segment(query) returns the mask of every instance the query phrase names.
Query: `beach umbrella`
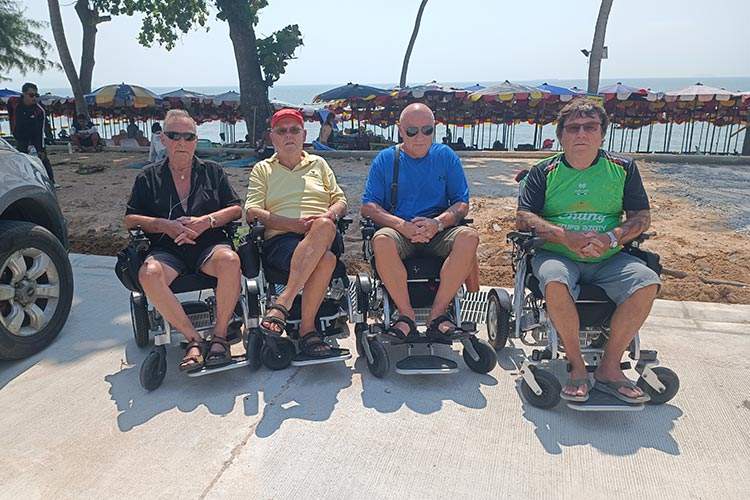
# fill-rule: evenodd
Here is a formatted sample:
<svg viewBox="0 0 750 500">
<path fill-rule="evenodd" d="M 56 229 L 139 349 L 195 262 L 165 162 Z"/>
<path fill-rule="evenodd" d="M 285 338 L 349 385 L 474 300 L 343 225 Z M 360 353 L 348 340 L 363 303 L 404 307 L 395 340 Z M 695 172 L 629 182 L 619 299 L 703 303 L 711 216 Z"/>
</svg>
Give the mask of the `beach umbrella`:
<svg viewBox="0 0 750 500">
<path fill-rule="evenodd" d="M 313 103 L 341 100 L 370 100 L 376 97 L 389 95 L 388 91 L 379 88 L 357 84 L 349 83 L 346 85 L 335 88 L 322 93 L 314 97 Z"/>
<path fill-rule="evenodd" d="M 550 94 L 535 87 L 514 83 L 507 80 L 505 82 L 493 85 L 477 91 L 470 94 L 468 99 L 474 102 L 481 100 L 488 101 L 510 101 L 514 100 L 518 101 L 533 100 L 537 100 L 543 98 L 545 94 Z"/>
<path fill-rule="evenodd" d="M 162 100 L 159 95 L 145 88 L 140 86 L 123 83 L 107 85 L 99 88 L 91 93 L 86 95 L 85 98 L 88 105 L 93 106 L 117 108 L 122 107 L 143 108 L 152 107 L 161 103 Z"/>
<path fill-rule="evenodd" d="M 240 93 L 233 91 L 229 91 L 224 93 L 215 95 L 210 97 L 215 105 L 222 105 L 226 104 L 228 105 L 239 106 L 240 102 Z"/>
<path fill-rule="evenodd" d="M 649 89 L 634 87 L 622 84 L 621 82 L 600 88 L 598 94 L 608 100 L 616 99 L 621 101 L 630 99 L 633 97 L 637 99 L 644 99 L 650 101 L 655 101 L 661 97 L 660 94 L 653 92 Z"/>
<path fill-rule="evenodd" d="M 586 94 L 579 89 L 573 89 L 552 85 L 545 83 L 536 87 L 543 92 L 548 92 L 552 96 L 557 97 L 561 101 L 565 102 L 570 101 L 573 97 L 584 94 Z"/>
<path fill-rule="evenodd" d="M 665 92 L 665 100 L 668 102 L 680 101 L 685 102 L 695 101 L 702 102 L 709 102 L 714 100 L 719 101 L 729 101 L 736 94 L 721 88 L 721 89 L 704 85 L 700 83 L 678 90 Z"/>
<path fill-rule="evenodd" d="M 5 89 L 0 89 L 0 99 L 6 100 L 11 97 L 21 96 L 21 93 L 7 88 L 3 88 Z"/>
<path fill-rule="evenodd" d="M 465 90 L 469 92 L 475 92 L 483 89 L 487 87 L 482 85 L 477 83 L 477 84 L 462 88 Z"/>
<path fill-rule="evenodd" d="M 169 92 L 161 94 L 161 99 L 180 101 L 184 103 L 188 103 L 196 101 L 200 102 L 207 101 L 211 101 L 212 97 L 208 95 L 202 93 L 186 90 L 181 88 L 176 90 Z"/>
<path fill-rule="evenodd" d="M 443 97 L 450 96 L 458 98 L 465 97 L 469 92 L 463 89 L 459 89 L 448 85 L 439 83 L 434 80 L 426 84 L 395 89 L 391 95 L 401 98 L 411 97 L 417 99 L 421 99 L 428 95 L 439 96 Z"/>
</svg>

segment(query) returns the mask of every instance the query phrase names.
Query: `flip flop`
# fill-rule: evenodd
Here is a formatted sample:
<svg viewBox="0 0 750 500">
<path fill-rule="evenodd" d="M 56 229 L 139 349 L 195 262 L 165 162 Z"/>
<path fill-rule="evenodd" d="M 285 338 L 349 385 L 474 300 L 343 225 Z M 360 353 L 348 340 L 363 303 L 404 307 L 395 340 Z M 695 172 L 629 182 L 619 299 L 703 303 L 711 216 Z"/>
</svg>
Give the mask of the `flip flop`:
<svg viewBox="0 0 750 500">
<path fill-rule="evenodd" d="M 587 377 L 577 379 L 569 378 L 565 384 L 564 383 L 563 390 L 565 386 L 572 386 L 577 388 L 583 385 L 586 385 L 587 391 L 585 395 L 581 396 L 571 395 L 564 392 L 562 389 L 560 393 L 560 398 L 571 402 L 575 402 L 582 403 L 588 401 L 590 391 L 596 385 Z"/>
<path fill-rule="evenodd" d="M 610 381 L 603 381 L 595 378 L 596 384 L 594 388 L 604 393 L 609 394 L 624 402 L 631 404 L 641 404 L 650 401 L 650 397 L 644 392 L 641 397 L 634 398 L 627 396 L 618 390 L 623 387 L 635 390 L 639 389 L 634 382 L 630 380 Z"/>
</svg>

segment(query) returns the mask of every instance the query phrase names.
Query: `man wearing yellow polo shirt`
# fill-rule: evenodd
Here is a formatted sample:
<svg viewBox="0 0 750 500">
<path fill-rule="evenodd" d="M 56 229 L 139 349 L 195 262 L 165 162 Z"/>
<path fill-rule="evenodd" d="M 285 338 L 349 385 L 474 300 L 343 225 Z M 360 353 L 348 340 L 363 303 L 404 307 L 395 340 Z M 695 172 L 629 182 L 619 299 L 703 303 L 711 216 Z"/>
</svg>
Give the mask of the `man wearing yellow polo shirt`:
<svg viewBox="0 0 750 500">
<path fill-rule="evenodd" d="M 256 164 L 251 172 L 246 203 L 247 219 L 250 224 L 256 218 L 265 224 L 264 264 L 289 272 L 287 285 L 274 304 L 268 307 L 266 315 L 261 322 L 261 328 L 267 336 L 273 338 L 283 333 L 289 311 L 297 294 L 304 288 L 301 307 L 300 346 L 304 354 L 321 358 L 341 355 L 322 341 L 315 328 L 315 317 L 323 300 L 338 258 L 343 251 L 343 243 L 334 223 L 346 213 L 347 205 L 345 195 L 337 183 L 333 171 L 322 157 L 306 153 L 303 149 L 306 133 L 301 113 L 293 109 L 283 109 L 272 115 L 270 136 L 276 152 L 273 156 Z"/>
</svg>

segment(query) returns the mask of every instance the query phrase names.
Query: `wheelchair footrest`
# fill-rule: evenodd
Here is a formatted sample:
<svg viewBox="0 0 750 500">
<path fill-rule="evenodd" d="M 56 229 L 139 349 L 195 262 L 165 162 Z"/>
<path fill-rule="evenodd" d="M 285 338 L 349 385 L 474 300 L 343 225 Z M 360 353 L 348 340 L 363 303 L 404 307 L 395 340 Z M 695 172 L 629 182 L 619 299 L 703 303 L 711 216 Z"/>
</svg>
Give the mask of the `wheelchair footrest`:
<svg viewBox="0 0 750 500">
<path fill-rule="evenodd" d="M 198 377 L 214 373 L 226 371 L 247 366 L 250 361 L 246 359 L 245 354 L 240 356 L 232 356 L 232 361 L 229 363 L 221 366 L 209 367 L 204 367 L 198 370 L 187 372 L 188 377 Z"/>
<path fill-rule="evenodd" d="M 588 401 L 581 403 L 571 402 L 567 402 L 567 406 L 572 409 L 578 411 L 639 411 L 644 408 L 644 404 L 630 404 L 620 400 L 612 395 L 593 389 L 590 393 Z"/>
<path fill-rule="evenodd" d="M 405 358 L 396 363 L 396 367 L 395 371 L 400 374 L 407 375 L 424 375 L 443 374 L 456 373 L 458 369 L 457 363 L 451 360 L 439 356 L 431 355 L 413 355 Z"/>
<path fill-rule="evenodd" d="M 352 356 L 351 352 L 347 352 L 338 356 L 326 357 L 323 358 L 301 354 L 297 355 L 291 362 L 291 366 L 305 366 L 323 364 L 345 361 L 351 358 Z"/>
</svg>

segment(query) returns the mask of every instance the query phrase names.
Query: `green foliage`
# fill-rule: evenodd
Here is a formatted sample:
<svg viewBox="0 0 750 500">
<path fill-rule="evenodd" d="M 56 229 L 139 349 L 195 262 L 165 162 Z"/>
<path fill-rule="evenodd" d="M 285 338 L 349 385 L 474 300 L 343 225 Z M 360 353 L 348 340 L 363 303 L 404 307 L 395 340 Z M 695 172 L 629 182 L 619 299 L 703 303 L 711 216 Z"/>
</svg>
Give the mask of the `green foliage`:
<svg viewBox="0 0 750 500">
<path fill-rule="evenodd" d="M 155 42 L 169 50 L 173 48 L 180 35 L 198 27 L 205 27 L 210 11 L 209 2 L 216 10 L 216 17 L 224 22 L 231 18 L 235 23 L 238 19 L 252 32 L 257 24 L 259 11 L 268 5 L 268 0 L 215 0 L 211 2 L 204 0 L 93 0 L 94 4 L 101 10 L 117 15 L 121 14 L 132 15 L 137 12 L 145 14 L 138 38 L 139 43 L 145 46 L 150 46 Z M 299 26 L 295 24 L 285 27 L 264 38 L 256 38 L 256 47 L 257 57 L 262 70 L 265 84 L 269 87 L 275 83 L 285 71 L 288 61 L 294 57 L 295 50 L 303 44 Z"/>
<path fill-rule="evenodd" d="M 37 31 L 45 27 L 45 23 L 26 18 L 15 0 L 0 0 L 0 81 L 9 79 L 7 72 L 14 69 L 19 70 L 23 75 L 30 71 L 40 72 L 47 69 L 58 68 L 58 64 L 47 58 L 48 51 L 51 47 Z"/>
</svg>

